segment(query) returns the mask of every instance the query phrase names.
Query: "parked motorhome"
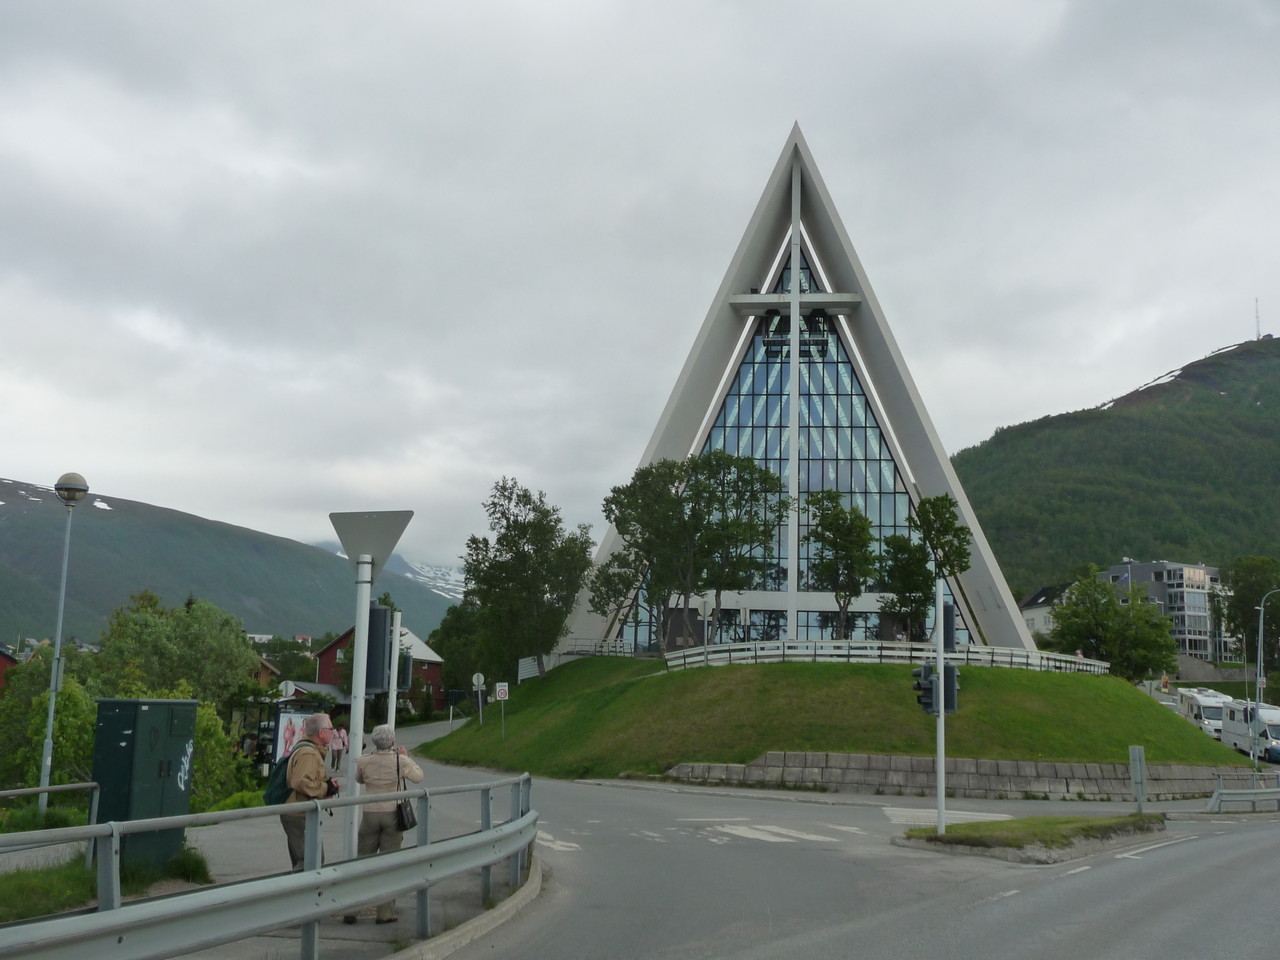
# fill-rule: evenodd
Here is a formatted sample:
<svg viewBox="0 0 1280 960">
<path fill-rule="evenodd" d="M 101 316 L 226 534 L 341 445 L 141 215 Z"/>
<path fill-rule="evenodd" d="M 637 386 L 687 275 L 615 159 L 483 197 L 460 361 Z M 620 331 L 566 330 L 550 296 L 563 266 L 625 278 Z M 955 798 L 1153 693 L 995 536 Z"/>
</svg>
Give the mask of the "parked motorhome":
<svg viewBox="0 0 1280 960">
<path fill-rule="evenodd" d="M 1222 742 L 1242 753 L 1272 762 L 1280 762 L 1280 708 L 1269 704 L 1256 704 L 1250 701 L 1230 700 L 1224 705 L 1222 727 Z"/>
<path fill-rule="evenodd" d="M 1222 740 L 1222 731 L 1223 707 L 1231 698 L 1221 692 L 1204 687 L 1178 688 L 1178 713 L 1198 726 L 1201 730 L 1217 739 Z"/>
</svg>

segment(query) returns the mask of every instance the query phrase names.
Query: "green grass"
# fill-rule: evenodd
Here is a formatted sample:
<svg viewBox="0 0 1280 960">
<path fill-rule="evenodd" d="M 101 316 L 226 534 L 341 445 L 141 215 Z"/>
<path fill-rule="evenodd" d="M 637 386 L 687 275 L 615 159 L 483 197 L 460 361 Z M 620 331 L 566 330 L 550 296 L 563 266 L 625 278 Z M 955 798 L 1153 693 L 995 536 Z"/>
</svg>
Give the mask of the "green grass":
<svg viewBox="0 0 1280 960">
<path fill-rule="evenodd" d="M 1065 848 L 1082 839 L 1103 839 L 1116 836 L 1160 830 L 1164 820 L 1164 814 L 1132 814 L 1125 816 L 1099 817 L 1065 816 L 1048 816 L 999 821 L 966 823 L 949 825 L 942 836 L 937 835 L 936 828 L 918 827 L 907 830 L 905 836 L 937 843 L 992 848 L 998 847 L 1021 848 L 1038 845 L 1048 848 Z"/>
<path fill-rule="evenodd" d="M 24 868 L 0 874 L 0 923 L 4 923 L 79 909 L 89 905 L 96 897 L 96 867 L 86 867 L 82 856 L 77 855 L 60 864 L 42 868 Z M 195 848 L 184 847 L 183 851 L 162 867 L 144 866 L 131 866 L 121 870 L 121 891 L 126 896 L 142 895 L 156 882 L 171 878 L 202 884 L 212 883 L 205 857 Z"/>
<path fill-rule="evenodd" d="M 615 777 L 625 773 L 660 774 L 680 761 L 746 763 L 771 750 L 846 752 L 927 756 L 935 753 L 935 722 L 916 705 L 908 665 L 839 665 L 794 663 L 759 666 L 731 666 L 664 672 L 661 661 L 590 657 L 560 667 L 541 680 L 528 681 L 514 688 L 506 712 L 506 740 L 495 708 L 486 709 L 484 726 L 472 723 L 420 748 L 430 758 L 558 777 Z M 961 667 L 959 712 L 947 718 L 947 748 L 949 756 L 999 759 L 1127 763 L 1129 745 L 1144 745 L 1147 762 L 1237 766 L 1248 762 L 1123 681 L 1114 678 L 997 668 Z"/>
<path fill-rule="evenodd" d="M 82 808 L 56 805 L 48 807 L 42 817 L 36 804 L 32 802 L 29 804 L 0 810 L 0 833 L 24 832 L 42 829 L 52 829 L 85 825 L 87 821 L 87 811 Z"/>
</svg>

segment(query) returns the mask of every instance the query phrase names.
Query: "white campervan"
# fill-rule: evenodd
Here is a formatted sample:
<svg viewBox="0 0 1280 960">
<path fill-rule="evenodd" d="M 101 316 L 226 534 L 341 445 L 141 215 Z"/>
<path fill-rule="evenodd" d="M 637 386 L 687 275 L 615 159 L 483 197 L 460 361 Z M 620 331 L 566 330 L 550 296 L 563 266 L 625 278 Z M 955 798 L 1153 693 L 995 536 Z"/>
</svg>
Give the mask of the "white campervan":
<svg viewBox="0 0 1280 960">
<path fill-rule="evenodd" d="M 1246 755 L 1259 757 L 1270 762 L 1280 762 L 1280 708 L 1269 704 L 1257 704 L 1248 701 L 1230 700 L 1225 704 L 1222 725 L 1222 742 Z"/>
<path fill-rule="evenodd" d="M 1178 689 L 1178 713 L 1198 726 L 1201 730 L 1217 739 L 1222 740 L 1223 707 L 1231 700 L 1228 696 L 1218 691 L 1203 687 Z"/>
</svg>

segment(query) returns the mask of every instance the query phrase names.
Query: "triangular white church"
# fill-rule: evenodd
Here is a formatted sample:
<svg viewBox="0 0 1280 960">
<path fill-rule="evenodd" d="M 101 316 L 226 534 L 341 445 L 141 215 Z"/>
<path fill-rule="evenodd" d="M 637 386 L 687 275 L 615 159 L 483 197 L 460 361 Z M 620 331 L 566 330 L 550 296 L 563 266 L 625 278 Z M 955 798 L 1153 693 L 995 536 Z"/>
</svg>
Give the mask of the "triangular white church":
<svg viewBox="0 0 1280 960">
<path fill-rule="evenodd" d="M 641 465 L 717 448 L 752 457 L 782 475 L 792 498 L 801 501 L 810 490 L 835 488 L 871 518 L 876 538 L 907 531 L 908 513 L 920 498 L 947 493 L 956 499 L 961 520 L 973 532 L 972 567 L 946 587 L 957 602 L 959 641 L 1030 650 L 1034 645 L 928 415 L 798 125 L 793 128 L 641 460 Z M 805 590 L 804 510 L 780 528 L 766 577 L 756 590 L 725 596 L 723 617 L 712 633 L 716 642 L 786 638 L 799 642 L 829 640 L 836 606 L 832 595 Z M 616 638 L 656 650 L 656 627 L 633 611 L 609 619 L 590 613 L 584 596 L 571 616 L 564 650 Z M 850 608 L 859 616 L 853 641 L 879 642 L 878 594 L 867 593 Z M 618 546 L 616 531 L 608 530 L 596 559 L 602 563 Z"/>
</svg>

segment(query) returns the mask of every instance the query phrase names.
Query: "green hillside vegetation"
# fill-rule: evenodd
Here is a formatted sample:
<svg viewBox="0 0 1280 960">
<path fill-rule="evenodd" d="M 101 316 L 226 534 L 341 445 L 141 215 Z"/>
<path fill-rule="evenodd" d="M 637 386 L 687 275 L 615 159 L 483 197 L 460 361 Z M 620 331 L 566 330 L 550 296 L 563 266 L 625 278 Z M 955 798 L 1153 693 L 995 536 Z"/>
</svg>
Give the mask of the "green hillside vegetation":
<svg viewBox="0 0 1280 960">
<path fill-rule="evenodd" d="M 240 619 L 248 633 L 286 636 L 339 634 L 354 620 L 354 570 L 348 561 L 331 553 L 287 539 L 154 506 L 92 493 L 76 508 L 72 523 L 64 637 L 97 642 L 112 610 L 128 604 L 132 595 L 149 589 L 171 607 L 190 597 L 205 599 Z M 0 642 L 15 643 L 22 637 L 51 638 L 55 629 L 66 511 L 54 492 L 10 481 L 0 481 Z M 423 638 L 439 623 L 450 602 L 421 583 L 384 571 L 377 582 L 377 591 L 390 591 L 405 617 L 405 626 Z"/>
<path fill-rule="evenodd" d="M 921 712 L 911 688 L 910 665 L 783 664 L 721 667 L 665 672 L 660 661 L 593 657 L 569 663 L 512 689 L 506 712 L 504 741 L 497 703 L 487 707 L 483 727 L 473 721 L 421 750 L 434 759 L 562 778 L 617 777 L 626 773 L 661 774 L 680 761 L 746 763 L 772 750 L 928 755 L 935 753 L 935 721 Z M 1128 762 L 1128 746 L 1144 745 L 1148 762 L 1233 766 L 1248 762 L 1152 699 L 1117 678 L 975 667 L 961 669 L 959 711 L 947 719 L 947 753 L 956 757 L 1077 762 Z"/>
<path fill-rule="evenodd" d="M 957 453 L 952 461 L 981 525 L 1016 596 L 1025 596 L 1041 586 L 1068 581 L 1080 566 L 1091 561 L 1105 568 L 1125 556 L 1223 565 L 1242 555 L 1276 555 L 1275 531 L 1280 528 L 1280 501 L 1274 494 L 1280 474 L 1280 340 L 1268 339 L 1246 342 L 1186 366 L 1176 378 L 1129 394 L 1109 407 L 1054 416 L 998 430 L 988 441 Z"/>
</svg>

